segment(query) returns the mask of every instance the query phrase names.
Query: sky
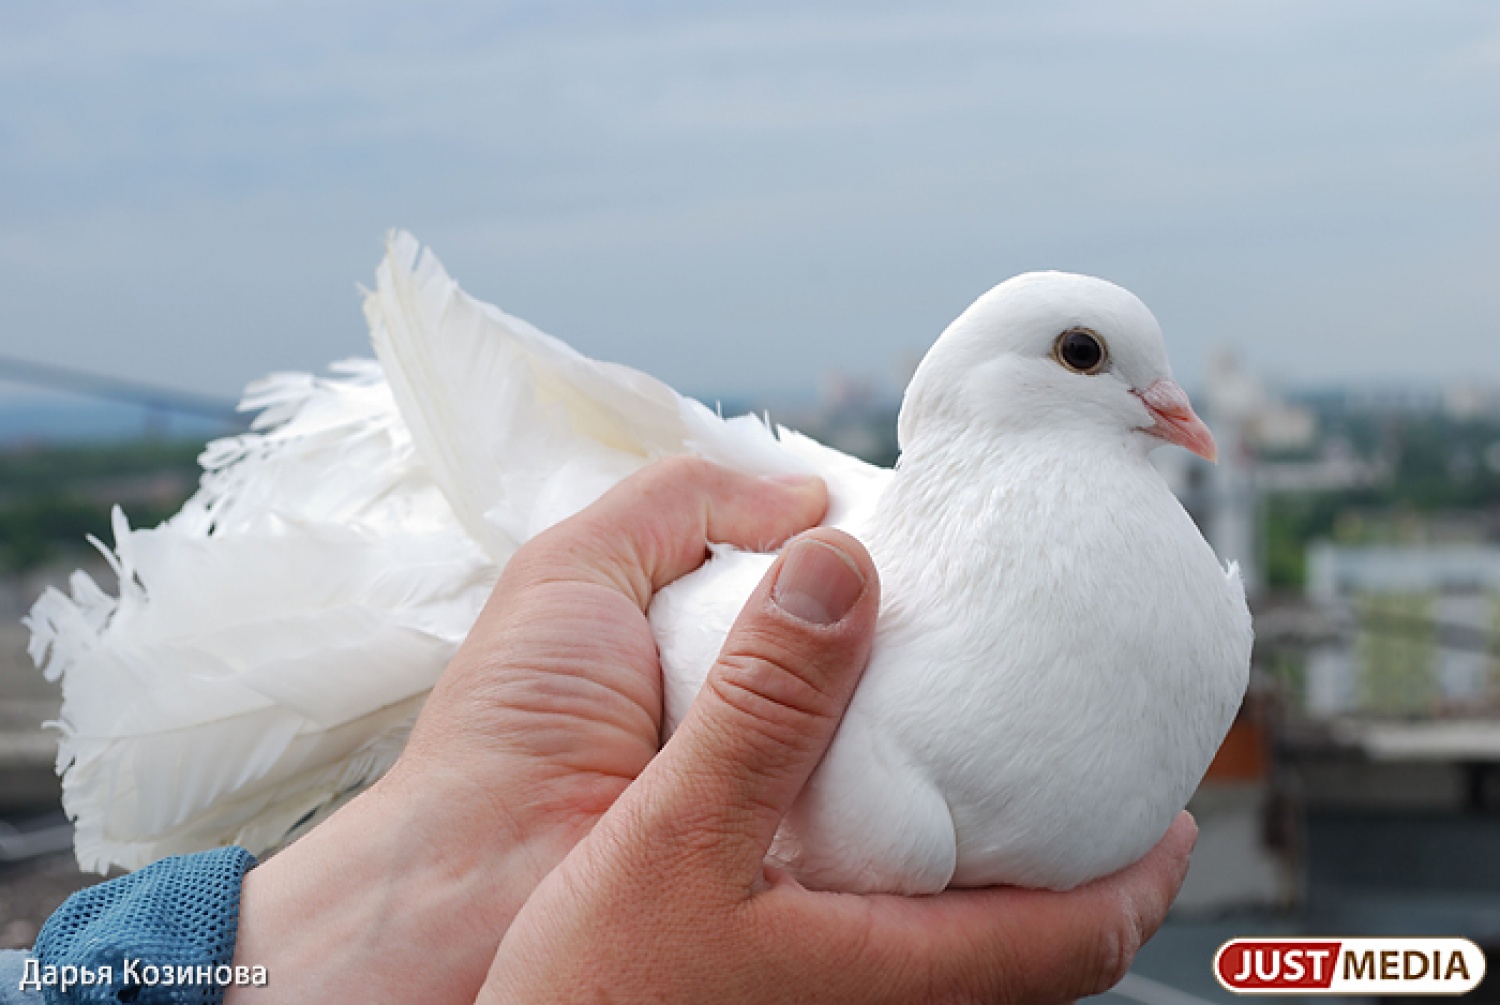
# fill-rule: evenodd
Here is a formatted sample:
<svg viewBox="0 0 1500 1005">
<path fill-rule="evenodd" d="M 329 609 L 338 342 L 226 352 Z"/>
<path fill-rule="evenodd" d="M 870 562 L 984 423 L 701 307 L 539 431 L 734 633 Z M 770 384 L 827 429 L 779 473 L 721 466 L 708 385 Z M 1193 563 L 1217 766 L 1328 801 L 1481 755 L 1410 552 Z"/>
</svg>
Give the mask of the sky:
<svg viewBox="0 0 1500 1005">
<path fill-rule="evenodd" d="M 16 0 L 0 10 L 0 353 L 230 397 L 256 376 L 369 353 L 357 286 L 370 283 L 389 228 L 407 228 L 432 247 L 464 288 L 598 356 L 645 369 L 688 393 L 729 397 L 808 389 L 833 372 L 891 382 L 974 297 L 1014 273 L 1051 267 L 1100 275 L 1133 289 L 1161 319 L 1179 378 L 1192 386 L 1220 346 L 1272 379 L 1300 386 L 1500 380 L 1500 7 L 1491 0 L 1259 2 L 777 3 L 648 2 L 432 3 L 115 2 Z"/>
</svg>

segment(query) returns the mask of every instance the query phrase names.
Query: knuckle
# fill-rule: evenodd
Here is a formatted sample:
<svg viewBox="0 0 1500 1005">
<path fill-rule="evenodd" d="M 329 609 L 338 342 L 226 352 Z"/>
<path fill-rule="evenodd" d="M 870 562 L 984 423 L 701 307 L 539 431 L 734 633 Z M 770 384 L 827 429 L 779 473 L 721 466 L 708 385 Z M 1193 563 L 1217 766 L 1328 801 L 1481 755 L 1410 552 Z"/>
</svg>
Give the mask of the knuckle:
<svg viewBox="0 0 1500 1005">
<path fill-rule="evenodd" d="M 646 479 L 655 486 L 679 487 L 684 484 L 703 482 L 715 471 L 715 466 L 701 458 L 689 455 L 673 455 L 651 465 L 647 470 Z"/>
<path fill-rule="evenodd" d="M 708 682 L 719 702 L 735 714 L 742 726 L 770 741 L 785 746 L 802 747 L 816 732 L 817 725 L 838 717 L 836 703 L 789 660 L 772 656 L 751 656 L 725 653 Z"/>
<path fill-rule="evenodd" d="M 756 707 L 765 714 L 781 716 L 803 722 L 837 717 L 839 711 L 835 700 L 825 687 L 827 672 L 814 665 L 818 660 L 777 647 L 767 646 L 752 654 L 727 652 L 719 660 L 722 680 L 737 689 L 737 693 L 756 700 Z"/>
<path fill-rule="evenodd" d="M 1090 961 L 1086 971 L 1090 976 L 1089 994 L 1100 994 L 1112 988 L 1125 978 L 1143 941 L 1139 922 L 1129 904 L 1122 904 L 1100 928 L 1094 938 L 1094 943 L 1090 950 Z"/>
</svg>

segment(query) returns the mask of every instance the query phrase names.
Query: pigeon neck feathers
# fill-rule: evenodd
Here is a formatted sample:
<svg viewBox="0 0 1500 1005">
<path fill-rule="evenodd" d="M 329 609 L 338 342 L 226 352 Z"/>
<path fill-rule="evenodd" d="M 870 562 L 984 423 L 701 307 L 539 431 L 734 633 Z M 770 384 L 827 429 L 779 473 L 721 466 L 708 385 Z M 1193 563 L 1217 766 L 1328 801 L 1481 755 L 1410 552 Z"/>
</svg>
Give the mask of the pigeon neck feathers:
<svg viewBox="0 0 1500 1005">
<path fill-rule="evenodd" d="M 903 455 L 873 515 L 867 541 L 885 580 L 921 579 L 923 586 L 911 592 L 893 585 L 890 595 L 931 595 L 931 589 L 964 591 L 992 578 L 1004 563 L 1023 550 L 1048 564 L 1050 553 L 1124 546 L 1132 513 L 1142 518 L 1182 509 L 1134 436 L 1101 437 L 1088 430 L 1061 428 L 1037 435 L 979 429 L 956 430 L 942 422 L 917 436 Z"/>
</svg>

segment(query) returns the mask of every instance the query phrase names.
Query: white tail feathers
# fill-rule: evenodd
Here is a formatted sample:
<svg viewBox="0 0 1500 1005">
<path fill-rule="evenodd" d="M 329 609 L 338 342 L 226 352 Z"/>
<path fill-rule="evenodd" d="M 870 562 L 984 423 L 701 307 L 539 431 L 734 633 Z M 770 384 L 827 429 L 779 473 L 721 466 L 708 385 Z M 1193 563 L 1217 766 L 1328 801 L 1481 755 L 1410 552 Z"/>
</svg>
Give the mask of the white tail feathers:
<svg viewBox="0 0 1500 1005">
<path fill-rule="evenodd" d="M 265 407 L 256 432 L 210 445 L 201 488 L 176 517 L 154 530 L 131 530 L 117 511 L 112 562 L 119 579 L 120 598 L 110 598 L 83 573 L 74 574 L 71 597 L 49 590 L 29 614 L 32 656 L 64 686 L 59 764 L 65 807 L 76 823 L 75 849 L 83 868 L 138 867 L 163 855 L 237 842 L 259 851 L 276 844 L 301 820 L 329 808 L 389 767 L 424 695 L 478 612 L 496 571 L 458 526 L 416 455 L 376 369 L 362 363 L 340 380 L 320 381 L 301 376 L 277 377 L 252 390 L 247 402 Z"/>
<path fill-rule="evenodd" d="M 558 340 L 465 295 L 412 237 L 395 233 L 365 306 L 380 363 L 345 362 L 331 379 L 284 373 L 250 387 L 242 407 L 261 411 L 250 433 L 208 445 L 200 489 L 170 521 L 153 530 L 132 530 L 117 513 L 114 551 L 103 548 L 119 576 L 118 599 L 78 573 L 68 595 L 48 590 L 28 617 L 33 658 L 64 687 L 58 764 L 81 866 L 136 868 L 159 857 L 235 842 L 261 853 L 330 811 L 391 766 L 425 695 L 474 621 L 500 568 L 520 543 L 591 502 L 619 480 L 655 458 L 688 451 L 755 473 L 818 471 L 830 479 L 838 510 L 841 485 L 875 476 L 877 471 L 797 436 L 782 441 L 753 417 L 726 421 L 642 373 L 585 358 Z"/>
</svg>

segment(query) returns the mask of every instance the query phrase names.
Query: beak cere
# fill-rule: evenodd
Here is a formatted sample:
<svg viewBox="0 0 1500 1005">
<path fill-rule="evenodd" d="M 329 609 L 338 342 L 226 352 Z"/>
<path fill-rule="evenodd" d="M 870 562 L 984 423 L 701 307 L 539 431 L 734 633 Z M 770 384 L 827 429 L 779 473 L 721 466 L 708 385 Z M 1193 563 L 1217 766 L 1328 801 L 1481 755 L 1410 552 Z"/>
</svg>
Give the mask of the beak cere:
<svg viewBox="0 0 1500 1005">
<path fill-rule="evenodd" d="M 1163 379 L 1155 382 L 1143 392 L 1135 392 L 1143 401 L 1155 422 L 1144 431 L 1167 442 L 1178 445 L 1211 462 L 1217 462 L 1218 456 L 1217 446 L 1209 429 L 1196 414 L 1187 395 L 1179 385 L 1172 381 Z"/>
</svg>

